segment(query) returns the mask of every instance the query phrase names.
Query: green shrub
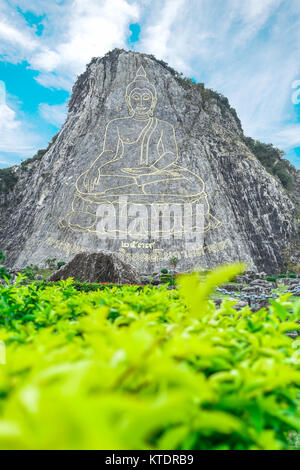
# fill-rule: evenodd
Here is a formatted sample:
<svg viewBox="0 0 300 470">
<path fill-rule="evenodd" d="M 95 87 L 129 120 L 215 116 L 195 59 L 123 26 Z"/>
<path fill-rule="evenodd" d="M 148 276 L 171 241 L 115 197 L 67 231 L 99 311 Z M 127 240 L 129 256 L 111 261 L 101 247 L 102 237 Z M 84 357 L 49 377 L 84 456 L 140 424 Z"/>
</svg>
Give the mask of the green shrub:
<svg viewBox="0 0 300 470">
<path fill-rule="evenodd" d="M 58 132 L 57 134 L 53 136 L 47 147 L 48 148 L 38 150 L 36 154 L 31 158 L 29 158 L 25 160 L 21 163 L 21 167 L 24 169 L 31 163 L 40 161 L 50 148 L 52 147 L 56 140 L 58 136 Z"/>
<path fill-rule="evenodd" d="M 276 283 L 277 282 L 277 278 L 274 276 L 268 276 L 267 275 L 266 280 L 270 282 L 275 282 Z"/>
<path fill-rule="evenodd" d="M 1 168 L 0 171 L 0 193 L 8 194 L 15 186 L 18 180 L 18 179 L 13 168 L 9 167 L 10 168 Z"/>
<path fill-rule="evenodd" d="M 291 275 L 290 273 L 288 277 L 292 279 L 298 278 L 297 277 L 297 275 L 293 273 L 291 273 Z"/>
<path fill-rule="evenodd" d="M 45 260 L 45 262 L 46 266 L 50 269 L 55 269 L 57 267 L 56 258 L 49 258 Z"/>
<path fill-rule="evenodd" d="M 8 269 L 4 266 L 0 266 L 0 279 L 6 279 L 4 278 L 11 279 L 11 276 L 7 270 Z"/>
<path fill-rule="evenodd" d="M 176 257 L 174 257 L 170 259 L 169 263 L 173 269 L 174 270 L 174 274 L 176 269 L 176 268 L 179 262 L 179 259 Z"/>
<path fill-rule="evenodd" d="M 277 276 L 278 279 L 282 279 L 287 278 L 287 275 L 285 274 L 281 274 Z"/>
<path fill-rule="evenodd" d="M 4 266 L 0 266 L 0 279 L 5 279 L 6 277 L 9 281 L 12 277 L 7 270 L 8 269 Z M 1 250 L 0 253 L 0 263 L 4 263 L 6 258 L 5 257 L 4 253 Z"/>
<path fill-rule="evenodd" d="M 161 273 L 164 274 L 168 274 L 168 269 L 165 269 L 165 268 L 161 270 Z"/>
<path fill-rule="evenodd" d="M 39 269 L 38 266 L 31 264 L 30 265 L 26 267 L 23 271 L 24 276 L 29 280 L 34 280 L 36 275 L 37 275 Z"/>
<path fill-rule="evenodd" d="M 240 120 L 235 109 L 231 107 L 229 102 L 227 98 L 214 90 L 207 88 L 203 88 L 201 91 L 204 107 L 206 110 L 206 105 L 213 100 L 216 101 L 217 104 L 220 108 L 223 118 L 227 118 L 228 113 L 229 111 L 234 118 L 240 130 L 242 130 L 242 125 Z"/>
<path fill-rule="evenodd" d="M 5 260 L 5 256 L 3 252 L 1 250 L 0 253 L 0 263 L 3 263 Z"/>
<path fill-rule="evenodd" d="M 16 185 L 18 181 L 18 175 L 17 177 L 18 172 L 15 171 L 15 167 L 11 167 L 7 168 L 0 168 L 0 193 L 6 194 L 13 190 Z M 56 134 L 48 145 L 46 149 L 41 149 L 31 158 L 25 159 L 27 160 L 22 161 L 21 166 L 22 170 L 26 170 L 28 166 L 32 163 L 40 161 L 42 158 L 52 146 L 55 142 L 59 134 Z"/>
<path fill-rule="evenodd" d="M 63 266 L 67 264 L 63 261 L 61 261 L 57 263 L 57 268 L 58 270 Z"/>
<path fill-rule="evenodd" d="M 278 177 L 282 185 L 288 190 L 292 190 L 294 181 L 291 175 L 294 171 L 294 168 L 288 160 L 283 158 L 284 152 L 275 147 L 271 144 L 266 144 L 253 139 L 250 137 L 245 137 L 244 135 L 243 139 L 245 143 L 249 149 L 258 159 L 269 173 L 273 175 Z"/>
<path fill-rule="evenodd" d="M 291 340 L 284 332 L 299 329 L 300 305 L 291 302 L 289 294 L 272 301 L 269 308 L 254 313 L 247 307 L 237 312 L 232 301 L 224 300 L 218 310 L 209 298 L 216 286 L 227 283 L 241 272 L 242 266 L 238 265 L 220 268 L 209 274 L 203 282 L 197 274 L 179 276 L 179 291 L 167 291 L 166 287 L 155 288 L 131 286 L 107 288 L 93 292 L 77 292 L 71 280 L 39 288 L 36 283 L 21 287 L 22 275 L 16 285 L 0 286 L 0 339 L 6 342 L 7 365 L 0 365 L 0 449 L 6 449 L 187 449 L 289 449 L 289 435 L 300 430 L 300 342 Z"/>
<path fill-rule="evenodd" d="M 94 292 L 99 290 L 103 290 L 115 288 L 121 288 L 125 286 L 124 284 L 108 283 L 92 283 L 76 281 L 72 281 L 72 286 L 76 291 L 81 292 Z M 55 282 L 53 281 L 36 281 L 34 285 L 38 289 L 45 289 L 51 286 L 56 287 L 60 287 L 60 281 Z M 141 289 L 145 286 L 140 285 L 136 285 L 135 288 L 137 289 Z"/>
<path fill-rule="evenodd" d="M 164 274 L 160 276 L 160 282 L 163 283 L 168 283 L 172 285 L 174 285 L 174 280 L 175 276 L 171 274 Z"/>
</svg>

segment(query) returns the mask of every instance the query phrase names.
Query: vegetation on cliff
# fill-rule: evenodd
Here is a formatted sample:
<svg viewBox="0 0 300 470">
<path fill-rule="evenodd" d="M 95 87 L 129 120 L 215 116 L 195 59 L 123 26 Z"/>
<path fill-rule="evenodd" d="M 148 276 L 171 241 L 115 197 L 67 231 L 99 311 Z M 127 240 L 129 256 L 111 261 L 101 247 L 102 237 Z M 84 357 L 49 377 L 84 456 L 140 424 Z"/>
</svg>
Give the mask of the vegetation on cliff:
<svg viewBox="0 0 300 470">
<path fill-rule="evenodd" d="M 0 169 L 0 193 L 8 194 L 13 188 L 16 184 L 18 180 L 17 171 L 18 166 Z M 55 142 L 58 136 L 58 132 L 51 140 L 48 145 L 47 148 L 38 150 L 36 154 L 31 158 L 27 159 L 21 162 L 20 169 L 25 171 L 27 167 L 32 163 L 40 161 L 42 158 L 52 146 Z"/>
<path fill-rule="evenodd" d="M 58 136 L 58 132 L 57 134 L 55 134 L 49 143 L 47 147 L 48 148 L 38 150 L 36 154 L 31 158 L 25 160 L 21 162 L 21 167 L 24 168 L 28 165 L 34 162 L 40 161 L 42 158 L 54 144 Z"/>
<path fill-rule="evenodd" d="M 245 143 L 249 149 L 258 159 L 270 174 L 278 177 L 284 187 L 288 190 L 292 190 L 294 181 L 293 177 L 293 173 L 295 173 L 295 169 L 291 163 L 287 159 L 281 158 L 284 156 L 284 152 L 275 147 L 271 144 L 266 144 L 259 141 L 255 140 L 250 137 L 244 137 L 243 139 Z"/>
<path fill-rule="evenodd" d="M 8 167 L 10 168 L 6 168 L 0 169 L 0 193 L 4 193 L 5 194 L 10 192 L 14 187 L 18 180 L 16 173 L 14 170 L 14 167 Z"/>
</svg>

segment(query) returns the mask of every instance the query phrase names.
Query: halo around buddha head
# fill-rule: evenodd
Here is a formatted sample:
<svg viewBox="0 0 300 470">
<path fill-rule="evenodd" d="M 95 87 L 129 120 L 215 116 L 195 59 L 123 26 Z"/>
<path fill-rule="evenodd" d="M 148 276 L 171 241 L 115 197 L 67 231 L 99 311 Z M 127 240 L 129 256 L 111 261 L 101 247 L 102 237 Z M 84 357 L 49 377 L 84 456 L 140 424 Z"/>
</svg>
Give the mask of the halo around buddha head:
<svg viewBox="0 0 300 470">
<path fill-rule="evenodd" d="M 135 113 L 131 105 L 131 100 L 130 95 L 136 90 L 147 89 L 151 93 L 152 99 L 152 103 L 149 111 L 149 115 L 153 117 L 153 112 L 157 102 L 157 94 L 155 86 L 150 83 L 143 66 L 140 66 L 133 81 L 129 83 L 126 89 L 126 102 L 129 110 L 129 114 L 132 116 Z"/>
</svg>

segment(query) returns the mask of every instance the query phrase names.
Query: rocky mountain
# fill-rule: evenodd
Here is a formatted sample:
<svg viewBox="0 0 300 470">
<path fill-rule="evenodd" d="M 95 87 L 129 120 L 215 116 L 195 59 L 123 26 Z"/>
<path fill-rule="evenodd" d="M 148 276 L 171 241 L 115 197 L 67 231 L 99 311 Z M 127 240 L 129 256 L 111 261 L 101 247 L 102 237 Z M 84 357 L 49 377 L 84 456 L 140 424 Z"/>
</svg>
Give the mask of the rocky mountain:
<svg viewBox="0 0 300 470">
<path fill-rule="evenodd" d="M 94 58 L 74 85 L 67 118 L 61 130 L 47 150 L 37 157 L 5 171 L 0 178 L 0 247 L 5 253 L 9 265 L 20 268 L 32 263 L 42 265 L 47 258 L 68 261 L 81 251 L 113 251 L 124 261 L 133 264 L 141 273 L 153 272 L 167 266 L 174 256 L 179 259 L 178 270 L 185 270 L 195 266 L 211 267 L 220 263 L 236 260 L 245 260 L 251 269 L 273 272 L 280 269 L 283 261 L 283 252 L 297 237 L 296 206 L 300 193 L 298 173 L 292 176 L 294 200 L 283 185 L 280 176 L 267 171 L 243 133 L 239 119 L 224 96 L 182 77 L 167 65 L 151 56 L 122 50 L 114 50 L 102 58 Z"/>
</svg>

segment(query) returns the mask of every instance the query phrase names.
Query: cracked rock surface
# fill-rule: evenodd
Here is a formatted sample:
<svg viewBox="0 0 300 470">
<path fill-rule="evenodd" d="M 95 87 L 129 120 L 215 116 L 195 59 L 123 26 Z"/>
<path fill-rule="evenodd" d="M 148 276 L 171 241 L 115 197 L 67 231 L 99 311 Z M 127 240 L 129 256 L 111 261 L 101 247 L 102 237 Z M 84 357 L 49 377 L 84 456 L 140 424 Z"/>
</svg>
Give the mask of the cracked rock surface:
<svg viewBox="0 0 300 470">
<path fill-rule="evenodd" d="M 93 59 L 74 85 L 67 118 L 55 142 L 41 160 L 28 164 L 26 168 L 18 167 L 13 168 L 17 178 L 15 188 L 7 194 L 0 194 L 1 225 L 0 230 L 0 248 L 5 251 L 8 265 L 22 267 L 31 263 L 42 265 L 47 258 L 69 261 L 78 253 L 84 251 L 92 253 L 103 251 L 112 251 L 143 273 L 159 272 L 161 268 L 168 266 L 170 255 L 179 258 L 178 270 L 183 271 L 198 266 L 209 268 L 221 263 L 238 260 L 247 261 L 249 269 L 272 273 L 281 268 L 283 251 L 296 235 L 295 224 L 295 207 L 278 180 L 269 174 L 242 141 L 243 133 L 238 118 L 224 97 L 182 78 L 173 69 L 149 55 L 115 50 L 101 58 Z M 154 111 L 154 117 L 174 127 L 178 149 L 178 163 L 180 167 L 188 169 L 203 180 L 211 214 L 221 225 L 204 233 L 204 251 L 190 250 L 183 246 L 180 240 L 162 240 L 149 247 L 145 239 L 140 247 L 124 249 L 121 239 L 101 239 L 97 234 L 85 229 L 72 229 L 63 222 L 72 209 L 77 180 L 93 163 L 102 150 L 106 126 L 112 120 L 128 116 L 128 109 L 125 98 L 125 91 L 128 84 L 133 81 L 140 66 L 144 68 L 150 83 L 157 89 L 157 104 Z M 182 193 L 189 193 L 188 185 L 181 184 Z"/>
</svg>

